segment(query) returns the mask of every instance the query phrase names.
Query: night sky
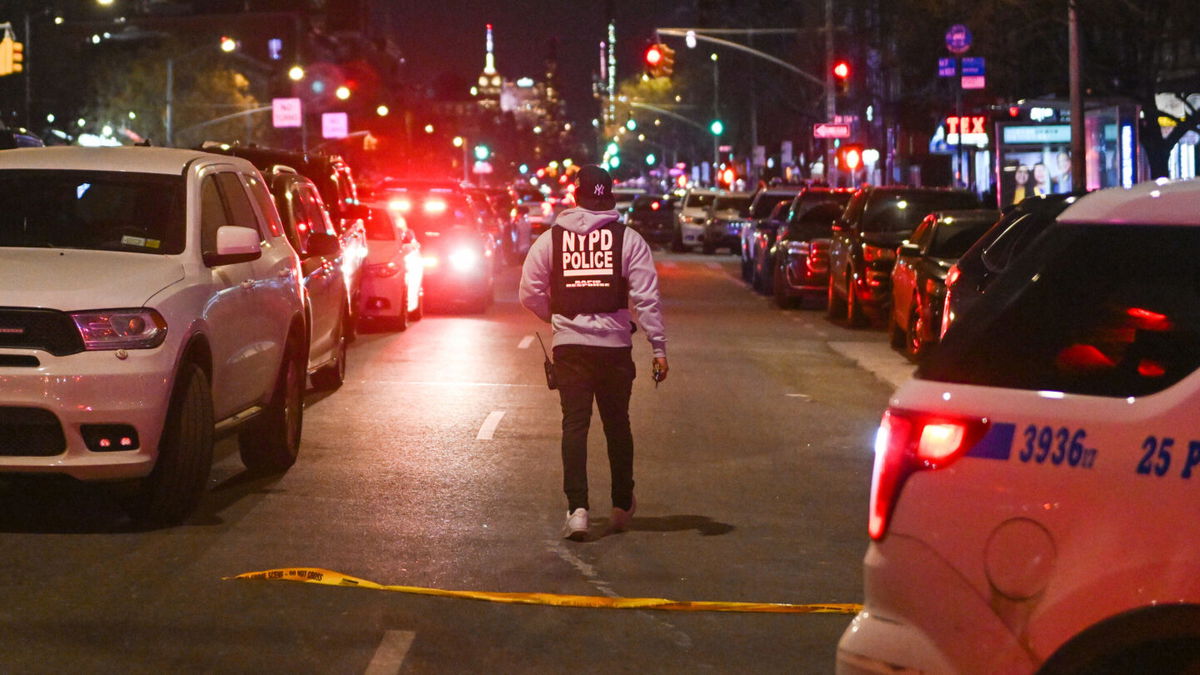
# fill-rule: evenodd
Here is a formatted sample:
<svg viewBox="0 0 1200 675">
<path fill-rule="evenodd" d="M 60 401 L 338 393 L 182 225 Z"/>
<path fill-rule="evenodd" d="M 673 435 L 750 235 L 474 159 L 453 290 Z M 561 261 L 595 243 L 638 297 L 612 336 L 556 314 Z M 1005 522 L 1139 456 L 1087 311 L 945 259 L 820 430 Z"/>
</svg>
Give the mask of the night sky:
<svg viewBox="0 0 1200 675">
<path fill-rule="evenodd" d="M 551 38 L 558 38 L 559 81 L 567 101 L 568 116 L 579 121 L 593 110 L 591 91 L 592 73 L 599 69 L 599 42 L 605 38 L 606 0 L 518 0 L 510 2 L 471 0 L 425 0 L 421 2 L 388 3 L 387 16 L 378 18 L 390 24 L 389 30 L 406 57 L 410 75 L 417 81 L 432 82 L 447 71 L 460 76 L 468 87 L 484 67 L 485 25 L 493 23 L 497 70 L 510 81 L 525 76 L 540 79 Z M 619 0 L 615 3 L 618 46 L 618 77 L 622 79 L 641 70 L 640 56 L 655 27 L 690 25 L 693 13 L 689 2 L 665 0 Z"/>
</svg>

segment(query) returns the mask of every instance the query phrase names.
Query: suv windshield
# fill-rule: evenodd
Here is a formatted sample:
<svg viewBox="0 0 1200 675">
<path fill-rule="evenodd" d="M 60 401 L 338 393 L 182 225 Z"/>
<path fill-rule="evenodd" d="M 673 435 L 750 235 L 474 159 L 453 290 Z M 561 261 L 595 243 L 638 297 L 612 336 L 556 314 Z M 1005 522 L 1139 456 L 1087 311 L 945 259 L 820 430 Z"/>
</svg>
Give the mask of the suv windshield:
<svg viewBox="0 0 1200 675">
<path fill-rule="evenodd" d="M 715 201 L 713 208 L 714 213 L 719 213 L 723 211 L 736 211 L 740 217 L 744 217 L 748 216 L 751 203 L 751 198 L 748 196 L 739 196 L 735 197 L 718 197 Z"/>
<path fill-rule="evenodd" d="M 929 213 L 937 211 L 978 208 L 978 202 L 971 193 L 957 192 L 933 193 L 876 192 L 872 197 L 860 225 L 860 231 L 902 231 L 911 230 Z"/>
<path fill-rule="evenodd" d="M 917 373 L 922 379 L 997 387 L 1117 397 L 1141 396 L 1164 390 L 1200 368 L 1200 272 L 1194 263 L 1200 253 L 1200 229 L 1179 227 L 1060 225 L 1051 226 L 960 320 Z"/>
<path fill-rule="evenodd" d="M 789 203 L 796 197 L 795 193 L 786 194 L 772 193 L 760 193 L 755 199 L 751 208 L 750 217 L 757 219 L 769 217 L 777 205 L 785 202 Z"/>
<path fill-rule="evenodd" d="M 185 184 L 182 176 L 137 173 L 51 170 L 9 170 L 0 172 L 0 247 L 64 248 L 121 251 L 157 254 L 177 254 L 183 252 L 186 236 L 185 209 Z"/>
</svg>

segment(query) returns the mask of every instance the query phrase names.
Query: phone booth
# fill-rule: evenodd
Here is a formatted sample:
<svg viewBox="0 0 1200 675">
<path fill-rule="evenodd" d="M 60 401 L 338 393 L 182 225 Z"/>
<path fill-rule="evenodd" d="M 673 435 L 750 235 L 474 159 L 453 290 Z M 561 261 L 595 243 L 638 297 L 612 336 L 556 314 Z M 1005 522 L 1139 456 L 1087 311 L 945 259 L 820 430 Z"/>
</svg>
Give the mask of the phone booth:
<svg viewBox="0 0 1200 675">
<path fill-rule="evenodd" d="M 1137 124 L 1140 107 L 1129 103 L 1106 103 L 1090 101 L 1086 104 L 1084 122 L 1087 186 L 1073 187 L 1071 173 L 1071 128 L 1069 103 L 1062 101 L 1023 101 L 995 114 L 995 174 L 999 206 L 1003 208 L 1031 196 L 1120 186 L 1131 187 L 1143 174 Z"/>
</svg>

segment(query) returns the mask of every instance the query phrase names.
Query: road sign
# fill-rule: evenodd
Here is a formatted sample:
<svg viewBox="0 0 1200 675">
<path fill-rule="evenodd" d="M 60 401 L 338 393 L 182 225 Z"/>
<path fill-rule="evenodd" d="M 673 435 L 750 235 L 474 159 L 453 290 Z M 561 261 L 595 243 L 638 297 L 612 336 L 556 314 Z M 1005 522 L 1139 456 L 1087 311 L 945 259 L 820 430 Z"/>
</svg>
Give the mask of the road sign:
<svg viewBox="0 0 1200 675">
<path fill-rule="evenodd" d="M 322 113 L 322 132 L 323 138 L 332 139 L 346 138 L 349 134 L 348 114 L 344 112 Z"/>
<path fill-rule="evenodd" d="M 956 66 L 955 59 L 951 57 L 938 58 L 938 77 L 954 77 L 956 74 Z"/>
<path fill-rule="evenodd" d="M 986 61 L 984 57 L 962 57 L 962 74 L 964 77 L 969 76 L 982 76 L 986 74 Z"/>
<path fill-rule="evenodd" d="M 945 38 L 947 49 L 952 53 L 956 55 L 960 55 L 967 52 L 971 46 L 973 38 L 969 29 L 964 24 L 955 24 L 948 29 Z"/>
<path fill-rule="evenodd" d="M 274 128 L 298 128 L 302 126 L 302 107 L 300 98 L 272 98 L 272 118 Z"/>
<path fill-rule="evenodd" d="M 983 89 L 986 87 L 986 77 L 981 75 L 977 76 L 963 76 L 961 79 L 961 88 L 970 90 Z"/>
<path fill-rule="evenodd" d="M 846 124 L 826 123 L 817 123 L 813 125 L 813 137 L 819 139 L 842 139 L 850 137 L 850 125 Z"/>
</svg>

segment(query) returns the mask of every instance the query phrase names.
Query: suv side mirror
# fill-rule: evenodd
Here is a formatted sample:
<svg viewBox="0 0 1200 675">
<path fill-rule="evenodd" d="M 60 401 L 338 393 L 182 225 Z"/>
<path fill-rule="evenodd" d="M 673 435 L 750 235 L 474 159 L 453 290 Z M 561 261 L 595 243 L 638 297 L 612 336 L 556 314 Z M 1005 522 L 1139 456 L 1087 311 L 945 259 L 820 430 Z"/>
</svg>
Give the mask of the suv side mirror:
<svg viewBox="0 0 1200 675">
<path fill-rule="evenodd" d="M 255 228 L 225 225 L 218 228 L 216 235 L 216 251 L 204 252 L 202 256 L 206 265 L 210 267 L 247 262 L 260 258 L 262 254 L 260 233 Z"/>
<path fill-rule="evenodd" d="M 318 256 L 327 257 L 336 256 L 341 253 L 341 249 L 339 239 L 335 236 L 330 234 L 319 232 L 314 232 L 309 235 L 306 247 L 305 257 L 311 257 Z"/>
</svg>

